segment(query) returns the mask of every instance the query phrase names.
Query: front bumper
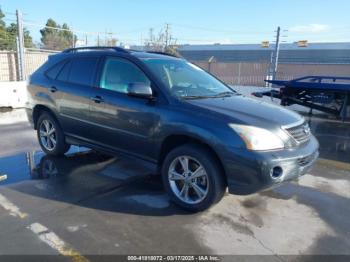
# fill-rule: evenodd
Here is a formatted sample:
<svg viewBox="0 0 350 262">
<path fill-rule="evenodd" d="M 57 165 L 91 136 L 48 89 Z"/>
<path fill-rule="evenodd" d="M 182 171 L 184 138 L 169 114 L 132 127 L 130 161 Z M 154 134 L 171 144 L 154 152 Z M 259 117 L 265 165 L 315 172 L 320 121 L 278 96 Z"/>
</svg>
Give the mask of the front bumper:
<svg viewBox="0 0 350 262">
<path fill-rule="evenodd" d="M 269 151 L 261 152 L 245 150 L 229 149 L 226 151 L 223 163 L 227 177 L 229 193 L 244 195 L 255 193 L 268 188 L 277 186 L 285 182 L 298 178 L 308 172 L 317 159 L 319 155 L 318 149 L 319 147 L 318 141 L 312 136 L 310 140 L 305 144 L 297 148 L 275 151 Z M 282 168 L 282 174 L 276 178 L 272 177 L 271 172 L 275 166 Z"/>
</svg>

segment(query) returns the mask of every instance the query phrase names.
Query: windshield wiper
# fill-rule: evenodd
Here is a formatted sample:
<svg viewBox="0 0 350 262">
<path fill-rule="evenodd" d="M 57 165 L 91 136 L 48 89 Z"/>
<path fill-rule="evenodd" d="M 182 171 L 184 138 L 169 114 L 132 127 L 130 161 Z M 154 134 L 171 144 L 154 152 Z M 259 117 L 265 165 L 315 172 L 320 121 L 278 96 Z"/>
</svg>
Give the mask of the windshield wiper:
<svg viewBox="0 0 350 262">
<path fill-rule="evenodd" d="M 212 96 L 211 97 L 219 98 L 222 97 L 229 97 L 234 95 L 238 95 L 238 93 L 229 91 L 224 91 L 226 92 L 222 92 Z"/>
<path fill-rule="evenodd" d="M 181 98 L 186 99 L 202 99 L 211 98 L 211 96 L 205 96 L 194 95 L 190 96 L 184 96 Z"/>
<path fill-rule="evenodd" d="M 227 92 L 223 92 L 213 95 L 202 96 L 200 95 L 185 96 L 181 97 L 184 99 L 201 99 L 212 98 L 216 98 L 229 97 L 235 95 L 239 95 L 239 94 L 235 92 L 225 91 Z"/>
</svg>

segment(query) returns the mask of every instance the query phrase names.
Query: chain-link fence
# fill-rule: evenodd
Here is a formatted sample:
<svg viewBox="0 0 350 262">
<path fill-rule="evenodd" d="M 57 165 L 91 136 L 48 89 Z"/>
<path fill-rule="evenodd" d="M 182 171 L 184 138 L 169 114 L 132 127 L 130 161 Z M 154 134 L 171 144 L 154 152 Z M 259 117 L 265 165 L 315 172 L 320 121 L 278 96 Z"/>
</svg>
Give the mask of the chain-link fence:
<svg viewBox="0 0 350 262">
<path fill-rule="evenodd" d="M 18 61 L 16 52 L 14 51 L 0 51 L 0 81 L 14 81 L 18 80 L 18 65 L 17 61 Z"/>
<path fill-rule="evenodd" d="M 0 51 L 0 81 L 20 81 L 19 67 L 18 56 L 16 51 Z M 48 58 L 48 56 L 55 53 L 55 51 L 48 51 L 50 50 L 45 51 L 32 49 L 26 49 L 24 53 L 24 60 L 23 58 L 24 66 L 24 79 L 25 79 L 43 64 Z"/>
<path fill-rule="evenodd" d="M 279 65 L 279 68 L 277 74 L 277 79 L 285 80 L 289 80 L 305 76 L 328 76 L 349 77 L 350 75 L 350 64 L 326 64 L 328 63 L 322 64 L 288 64 L 284 63 Z"/>
<path fill-rule="evenodd" d="M 191 61 L 194 63 L 213 74 L 226 83 L 232 85 L 255 86 L 267 86 L 265 81 L 268 77 L 269 62 L 211 62 L 211 63 L 203 61 Z M 281 63 L 279 65 L 276 78 L 282 80 L 290 80 L 296 78 L 310 75 L 333 76 L 350 76 L 350 64 L 308 64 L 302 63 L 298 64 L 292 63 Z"/>
<path fill-rule="evenodd" d="M 260 86 L 264 86 L 265 84 L 264 80 L 266 79 L 269 66 L 268 62 L 213 62 L 191 61 L 207 71 L 213 74 L 226 83 L 232 85 Z"/>
</svg>

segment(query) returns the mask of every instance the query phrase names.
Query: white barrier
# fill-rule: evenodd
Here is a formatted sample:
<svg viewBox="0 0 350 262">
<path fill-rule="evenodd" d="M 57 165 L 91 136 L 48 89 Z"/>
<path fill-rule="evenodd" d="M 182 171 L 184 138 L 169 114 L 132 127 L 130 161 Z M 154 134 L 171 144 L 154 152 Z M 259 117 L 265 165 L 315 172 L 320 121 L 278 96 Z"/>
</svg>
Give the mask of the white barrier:
<svg viewBox="0 0 350 262">
<path fill-rule="evenodd" d="M 20 108 L 25 107 L 25 105 L 27 98 L 26 85 L 26 81 L 14 81 L 10 82 L 0 82 L 0 107 L 5 107 Z"/>
</svg>

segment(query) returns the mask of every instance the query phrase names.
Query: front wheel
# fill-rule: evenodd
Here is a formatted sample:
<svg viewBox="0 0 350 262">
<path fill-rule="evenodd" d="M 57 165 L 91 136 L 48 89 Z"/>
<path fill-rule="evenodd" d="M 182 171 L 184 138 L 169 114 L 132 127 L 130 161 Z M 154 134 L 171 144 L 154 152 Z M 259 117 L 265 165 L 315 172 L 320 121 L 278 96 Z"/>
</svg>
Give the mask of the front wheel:
<svg viewBox="0 0 350 262">
<path fill-rule="evenodd" d="M 40 146 L 45 153 L 49 155 L 62 155 L 68 151 L 70 147 L 65 141 L 64 134 L 59 124 L 56 119 L 49 114 L 45 112 L 39 118 L 37 124 L 37 134 Z"/>
<path fill-rule="evenodd" d="M 223 172 L 218 162 L 211 152 L 204 147 L 193 144 L 188 144 L 174 149 L 165 158 L 162 168 L 162 177 L 164 186 L 167 192 L 175 203 L 183 208 L 193 212 L 201 211 L 220 201 L 224 194 L 226 189 L 226 185 Z"/>
</svg>

